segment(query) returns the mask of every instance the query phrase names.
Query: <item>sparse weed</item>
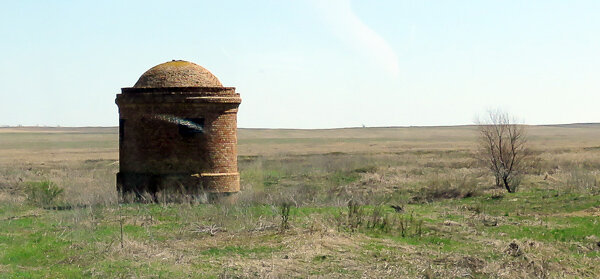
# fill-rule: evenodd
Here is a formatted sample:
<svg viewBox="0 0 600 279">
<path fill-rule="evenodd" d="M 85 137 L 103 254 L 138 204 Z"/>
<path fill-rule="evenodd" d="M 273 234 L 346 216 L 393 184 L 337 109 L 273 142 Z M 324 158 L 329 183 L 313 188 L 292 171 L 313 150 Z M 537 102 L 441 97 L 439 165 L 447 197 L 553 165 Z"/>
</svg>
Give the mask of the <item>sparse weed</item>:
<svg viewBox="0 0 600 279">
<path fill-rule="evenodd" d="M 593 172 L 580 167 L 576 167 L 567 171 L 566 175 L 565 188 L 566 192 L 577 193 L 581 192 L 595 194 L 600 192 L 600 185 L 599 181 L 596 176 Z"/>
<path fill-rule="evenodd" d="M 58 206 L 58 201 L 64 191 L 64 190 L 54 183 L 48 180 L 43 181 L 35 182 L 27 182 L 25 187 L 26 199 L 30 204 L 44 208 L 50 208 Z"/>
<path fill-rule="evenodd" d="M 292 205 L 292 203 L 288 202 L 283 202 L 280 207 L 280 213 L 281 221 L 280 230 L 283 231 L 287 230 L 290 228 L 289 223 L 290 210 Z"/>
<path fill-rule="evenodd" d="M 364 216 L 364 208 L 357 203 L 356 201 L 352 200 L 351 199 L 348 203 L 348 212 L 347 219 L 345 225 L 351 232 L 355 232 L 359 227 L 362 224 Z"/>
<path fill-rule="evenodd" d="M 366 228 L 371 229 L 375 229 L 380 230 L 384 232 L 388 232 L 391 224 L 387 214 L 384 211 L 383 206 L 378 206 L 374 207 L 368 219 L 366 224 Z"/>
<path fill-rule="evenodd" d="M 382 205 L 376 206 L 369 208 L 362 206 L 352 200 L 348 204 L 348 211 L 347 215 L 338 217 L 338 230 L 353 232 L 374 232 L 393 235 L 399 233 L 401 237 L 421 237 L 423 230 L 423 221 L 415 219 L 412 213 L 409 215 L 386 211 L 386 207 Z"/>
<path fill-rule="evenodd" d="M 443 199 L 466 198 L 480 195 L 480 190 L 478 187 L 478 182 L 477 178 L 464 175 L 461 177 L 437 177 L 426 181 L 424 186 L 413 198 L 413 202 L 430 202 Z"/>
<path fill-rule="evenodd" d="M 398 227 L 400 234 L 401 237 L 408 237 L 413 236 L 420 237 L 422 234 L 423 230 L 422 228 L 423 224 L 423 220 L 416 220 L 413 215 L 412 212 L 409 216 L 405 216 L 405 215 L 399 217 L 398 220 Z"/>
</svg>

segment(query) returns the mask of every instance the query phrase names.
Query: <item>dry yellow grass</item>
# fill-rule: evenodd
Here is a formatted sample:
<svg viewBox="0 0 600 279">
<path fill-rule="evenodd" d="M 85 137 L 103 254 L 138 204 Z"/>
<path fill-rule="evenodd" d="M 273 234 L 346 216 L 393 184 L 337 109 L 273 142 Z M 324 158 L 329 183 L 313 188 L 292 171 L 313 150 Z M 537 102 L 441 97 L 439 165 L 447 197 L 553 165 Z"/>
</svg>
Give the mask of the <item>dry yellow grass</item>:
<svg viewBox="0 0 600 279">
<path fill-rule="evenodd" d="M 255 170 L 262 177 L 262 171 L 269 162 L 281 160 L 294 163 L 281 165 L 289 177 L 301 170 L 314 172 L 331 165 L 344 169 L 360 168 L 362 164 L 376 167 L 377 171 L 360 174 L 360 179 L 338 190 L 358 195 L 374 192 L 372 185 L 377 184 L 376 192 L 391 193 L 403 184 L 412 187 L 419 182 L 435 179 L 449 179 L 457 181 L 466 177 L 481 177 L 481 171 L 472 168 L 474 163 L 470 154 L 476 149 L 476 128 L 472 126 L 451 127 L 350 128 L 344 129 L 306 130 L 266 129 L 239 129 L 239 154 L 243 159 L 240 163 L 243 186 L 247 189 L 261 190 L 261 186 L 247 179 Z M 118 139 L 117 128 L 65 128 L 21 127 L 17 128 L 0 128 L 0 164 L 4 173 L 0 179 L 11 185 L 26 181 L 49 179 L 64 187 L 71 202 L 82 203 L 116 201 L 115 175 L 118 170 Z M 600 163 L 600 124 L 578 124 L 558 126 L 531 126 L 528 130 L 530 146 L 539 153 L 540 163 L 539 170 L 545 182 L 565 183 L 569 180 L 586 179 L 597 176 Z M 585 174 L 573 172 L 573 166 L 588 166 Z M 247 165 L 244 158 L 250 158 Z M 260 156 L 258 161 L 252 156 Z M 437 169 L 445 169 L 442 174 Z"/>
<path fill-rule="evenodd" d="M 369 128 L 319 130 L 239 129 L 239 162 L 244 190 L 236 206 L 183 204 L 119 205 L 114 177 L 118 169 L 118 137 L 116 128 L 0 128 L 0 260 L 0 271 L 11 275 L 64 277 L 72 271 L 82 277 L 151 277 L 161 273 L 165 276 L 266 278 L 297 277 L 333 278 L 362 277 L 378 278 L 453 277 L 541 278 L 554 277 L 598 277 L 599 235 L 593 232 L 599 226 L 589 220 L 597 219 L 600 206 L 600 125 L 530 126 L 529 139 L 540 160 L 526 176 L 518 194 L 509 195 L 492 187 L 490 178 L 472 157 L 476 146 L 476 129 L 470 126 L 454 127 Z M 372 205 L 383 204 L 389 217 L 425 219 L 423 236 L 400 237 L 398 231 L 385 232 L 363 228 L 355 232 L 345 229 L 343 221 L 350 198 Z M 27 205 L 23 189 L 28 181 L 51 180 L 65 190 L 63 201 L 84 207 L 61 211 L 40 209 Z M 281 232 L 278 204 L 288 200 L 297 205 L 290 220 L 291 229 Z M 47 247 L 37 243 L 40 259 L 26 247 L 48 238 L 58 245 Z M 388 205 L 401 205 L 405 211 L 396 214 Z M 366 207 L 365 220 L 369 220 L 375 207 Z M 120 223 L 124 227 L 123 249 L 120 242 Z M 519 247 L 516 251 L 509 250 L 513 242 Z M 472 194 L 478 197 L 461 199 Z"/>
</svg>

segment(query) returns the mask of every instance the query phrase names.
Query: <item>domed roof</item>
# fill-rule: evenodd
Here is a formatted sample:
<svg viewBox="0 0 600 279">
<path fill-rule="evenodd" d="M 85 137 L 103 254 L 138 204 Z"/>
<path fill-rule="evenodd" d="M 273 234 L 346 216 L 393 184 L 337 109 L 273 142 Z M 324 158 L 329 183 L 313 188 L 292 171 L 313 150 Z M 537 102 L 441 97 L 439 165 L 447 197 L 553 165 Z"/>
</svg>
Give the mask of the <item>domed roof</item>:
<svg viewBox="0 0 600 279">
<path fill-rule="evenodd" d="M 174 87 L 223 87 L 220 81 L 210 72 L 204 68 L 194 63 L 181 60 L 174 60 L 153 67 L 147 71 L 141 76 L 133 87 L 136 88 L 151 88 Z"/>
</svg>

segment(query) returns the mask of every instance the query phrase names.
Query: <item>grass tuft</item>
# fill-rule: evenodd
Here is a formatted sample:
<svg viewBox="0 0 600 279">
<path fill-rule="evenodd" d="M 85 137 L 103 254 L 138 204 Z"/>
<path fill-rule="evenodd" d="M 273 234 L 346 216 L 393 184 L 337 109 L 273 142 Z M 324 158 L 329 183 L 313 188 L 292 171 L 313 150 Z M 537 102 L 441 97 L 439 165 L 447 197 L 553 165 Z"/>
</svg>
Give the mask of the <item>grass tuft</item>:
<svg viewBox="0 0 600 279">
<path fill-rule="evenodd" d="M 47 180 L 43 181 L 35 182 L 27 182 L 25 188 L 26 198 L 27 202 L 32 205 L 48 209 L 49 208 L 53 208 L 58 206 L 60 198 L 65 190 L 63 189 L 51 181 Z"/>
</svg>

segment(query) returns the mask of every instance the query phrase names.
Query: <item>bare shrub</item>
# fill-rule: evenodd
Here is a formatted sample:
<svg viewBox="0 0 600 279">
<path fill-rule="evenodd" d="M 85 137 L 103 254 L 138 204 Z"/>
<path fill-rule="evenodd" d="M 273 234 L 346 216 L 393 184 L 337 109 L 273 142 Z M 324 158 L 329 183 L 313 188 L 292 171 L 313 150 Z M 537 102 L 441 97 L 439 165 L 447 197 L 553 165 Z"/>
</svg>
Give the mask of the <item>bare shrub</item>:
<svg viewBox="0 0 600 279">
<path fill-rule="evenodd" d="M 508 114 L 499 110 L 488 112 L 488 118 L 482 121 L 478 119 L 477 124 L 479 132 L 479 148 L 478 157 L 492 173 L 495 178 L 495 182 L 497 186 L 502 186 L 510 193 L 515 192 L 521 181 L 522 174 L 526 171 L 527 165 L 527 160 L 531 157 L 531 153 L 528 148 L 525 127 L 526 126 L 517 124 L 515 120 Z"/>
<path fill-rule="evenodd" d="M 281 222 L 280 229 L 282 232 L 290 228 L 289 224 L 290 208 L 291 210 L 292 203 L 289 202 L 285 202 L 281 204 L 280 209 Z"/>
</svg>

